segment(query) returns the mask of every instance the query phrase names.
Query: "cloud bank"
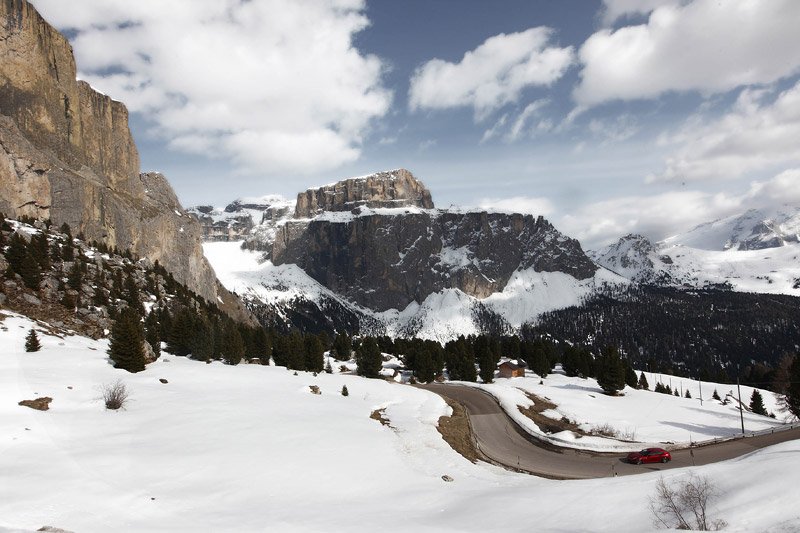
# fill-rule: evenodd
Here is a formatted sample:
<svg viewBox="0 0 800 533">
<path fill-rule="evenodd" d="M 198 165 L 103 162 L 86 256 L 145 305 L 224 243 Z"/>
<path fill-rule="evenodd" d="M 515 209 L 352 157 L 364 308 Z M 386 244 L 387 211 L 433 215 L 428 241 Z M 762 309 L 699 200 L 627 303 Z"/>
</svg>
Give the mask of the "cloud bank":
<svg viewBox="0 0 800 533">
<path fill-rule="evenodd" d="M 266 174 L 316 172 L 331 169 L 359 158 L 362 140 L 372 120 L 387 113 L 392 94 L 382 86 L 383 63 L 376 57 L 362 54 L 353 44 L 353 36 L 368 26 L 363 0 L 171 0 L 167 2 L 156 0 L 105 0 L 100 3 L 35 0 L 36 8 L 57 27 L 77 33 L 72 40 L 81 78 L 155 122 L 154 131 L 176 150 L 230 159 L 245 171 Z"/>
</svg>

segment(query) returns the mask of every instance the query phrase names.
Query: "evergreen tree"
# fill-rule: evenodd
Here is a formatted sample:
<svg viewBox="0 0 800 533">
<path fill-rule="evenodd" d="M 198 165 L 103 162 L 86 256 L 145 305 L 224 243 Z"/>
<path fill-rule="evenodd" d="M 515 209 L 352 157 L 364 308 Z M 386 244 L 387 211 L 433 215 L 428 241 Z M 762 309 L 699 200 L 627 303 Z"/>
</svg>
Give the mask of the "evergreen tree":
<svg viewBox="0 0 800 533">
<path fill-rule="evenodd" d="M 222 356 L 226 364 L 235 365 L 240 363 L 244 355 L 244 344 L 238 328 L 235 323 L 231 322 L 224 327 L 224 342 Z"/>
<path fill-rule="evenodd" d="M 626 361 L 624 362 L 625 370 L 625 384 L 630 387 L 634 389 L 638 388 L 639 382 L 635 373 L 635 372 L 629 363 Z"/>
<path fill-rule="evenodd" d="M 31 329 L 26 337 L 25 348 L 26 352 L 35 352 L 41 350 L 41 345 L 35 330 Z"/>
<path fill-rule="evenodd" d="M 676 388 L 673 393 L 675 397 L 680 397 L 679 393 L 677 388 Z"/>
<path fill-rule="evenodd" d="M 332 366 L 330 360 L 330 358 L 327 358 L 325 364 L 324 371 L 328 374 L 332 374 L 333 372 Z"/>
<path fill-rule="evenodd" d="M 787 407 L 794 416 L 800 418 L 800 356 L 796 355 L 789 369 L 789 383 L 787 388 L 787 392 L 785 396 L 785 402 Z"/>
<path fill-rule="evenodd" d="M 647 379 L 646 376 L 642 370 L 638 382 L 638 388 L 642 390 L 649 390 L 649 384 Z"/>
<path fill-rule="evenodd" d="M 374 338 L 370 337 L 365 337 L 359 344 L 356 350 L 357 374 L 370 378 L 376 378 L 380 376 L 380 372 L 382 368 L 382 359 L 380 350 Z"/>
<path fill-rule="evenodd" d="M 349 396 L 349 392 L 346 385 L 343 385 L 341 392 L 342 396 Z"/>
<path fill-rule="evenodd" d="M 719 401 L 721 401 L 721 399 L 716 389 L 715 388 L 712 395 L 712 399 Z"/>
<path fill-rule="evenodd" d="M 192 312 L 187 308 L 179 308 L 171 321 L 171 326 L 169 334 L 167 338 L 167 350 L 172 354 L 178 356 L 186 356 L 190 354 L 192 349 L 194 332 L 194 317 Z"/>
<path fill-rule="evenodd" d="M 481 379 L 484 383 L 490 383 L 493 381 L 496 365 L 493 355 L 490 350 L 488 338 L 482 335 L 475 339 L 474 346 L 475 359 L 477 360 L 480 370 L 479 374 Z"/>
<path fill-rule="evenodd" d="M 615 347 L 610 346 L 605 349 L 598 362 L 597 379 L 598 384 L 606 394 L 615 395 L 625 387 L 625 370 L 622 362 L 619 356 L 619 353 Z"/>
<path fill-rule="evenodd" d="M 690 389 L 687 389 L 684 396 L 685 398 L 690 399 L 692 398 L 692 396 L 689 390 Z"/>
<path fill-rule="evenodd" d="M 280 366 L 288 367 L 288 340 L 285 336 L 275 333 L 272 342 L 272 357 L 275 365 Z"/>
<path fill-rule="evenodd" d="M 24 238 L 19 233 L 14 232 L 9 239 L 8 244 L 5 254 L 5 256 L 9 266 L 9 270 L 11 274 L 15 273 L 19 274 L 22 268 L 22 264 L 27 254 L 27 244 Z"/>
<path fill-rule="evenodd" d="M 116 368 L 121 368 L 131 372 L 138 372 L 145 369 L 144 348 L 143 350 L 144 334 L 141 323 L 140 317 L 135 310 L 126 307 L 120 313 L 113 325 L 111 331 L 108 353 Z"/>
<path fill-rule="evenodd" d="M 80 291 L 83 280 L 83 272 L 79 261 L 75 261 L 70 268 L 68 275 L 68 279 L 67 284 L 72 290 Z"/>
<path fill-rule="evenodd" d="M 193 338 L 191 344 L 191 358 L 199 360 L 208 361 L 216 357 L 215 350 L 215 334 L 214 325 L 204 315 L 196 314 L 192 322 L 193 326 Z M 221 353 L 218 357 L 222 357 Z"/>
<path fill-rule="evenodd" d="M 40 232 L 32 236 L 28 249 L 37 262 L 39 269 L 43 271 L 49 269 L 51 265 L 49 250 L 49 245 L 46 233 L 40 230 Z"/>
<path fill-rule="evenodd" d="M 125 291 L 124 298 L 130 306 L 135 309 L 140 313 L 144 313 L 144 308 L 141 301 L 138 288 L 132 273 L 125 278 Z"/>
<path fill-rule="evenodd" d="M 432 351 L 425 343 L 420 343 L 420 345 L 415 352 L 414 363 L 414 375 L 416 379 L 424 383 L 429 383 L 435 379 L 437 372 Z"/>
<path fill-rule="evenodd" d="M 346 333 L 343 332 L 336 335 L 332 349 L 332 356 L 337 360 L 342 361 L 346 361 L 351 358 L 352 346 L 352 342 L 350 338 Z"/>
<path fill-rule="evenodd" d="M 287 364 L 287 368 L 294 370 L 306 370 L 305 361 L 305 344 L 303 336 L 300 332 L 295 330 L 288 337 L 287 353 L 288 357 Z"/>
<path fill-rule="evenodd" d="M 254 347 L 253 355 L 259 358 L 262 364 L 268 365 L 272 350 L 271 341 L 266 331 L 263 327 L 257 327 L 253 337 Z"/>
<path fill-rule="evenodd" d="M 751 410 L 755 413 L 761 415 L 767 416 L 767 412 L 763 402 L 763 397 L 757 389 L 754 389 L 751 396 L 750 405 Z"/>
<path fill-rule="evenodd" d="M 161 339 L 160 326 L 158 318 L 158 311 L 152 310 L 145 319 L 145 340 L 149 343 L 157 357 L 160 356 L 161 350 Z M 99 289 L 96 294 L 103 293 Z"/>
<path fill-rule="evenodd" d="M 24 284 L 29 288 L 34 290 L 38 290 L 42 279 L 41 275 L 40 266 L 33 254 L 28 251 L 23 259 L 19 274 L 22 276 Z"/>
<path fill-rule="evenodd" d="M 324 365 L 324 349 L 317 335 L 311 334 L 307 334 L 304 341 L 305 349 L 305 366 L 307 370 L 315 372 L 322 372 Z"/>
</svg>

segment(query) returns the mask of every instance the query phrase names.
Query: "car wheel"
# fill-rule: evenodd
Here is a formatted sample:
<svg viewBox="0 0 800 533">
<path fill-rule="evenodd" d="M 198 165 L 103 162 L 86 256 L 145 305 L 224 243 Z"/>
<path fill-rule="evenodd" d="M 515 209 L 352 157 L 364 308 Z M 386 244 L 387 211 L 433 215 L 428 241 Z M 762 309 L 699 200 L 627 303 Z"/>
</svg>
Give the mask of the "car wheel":
<svg viewBox="0 0 800 533">
<path fill-rule="evenodd" d="M 661 461 L 662 463 L 666 463 L 670 460 L 666 457 L 663 457 Z"/>
<path fill-rule="evenodd" d="M 640 458 L 638 459 L 637 459 L 636 463 L 637 465 L 641 465 L 642 463 L 642 459 Z"/>
</svg>

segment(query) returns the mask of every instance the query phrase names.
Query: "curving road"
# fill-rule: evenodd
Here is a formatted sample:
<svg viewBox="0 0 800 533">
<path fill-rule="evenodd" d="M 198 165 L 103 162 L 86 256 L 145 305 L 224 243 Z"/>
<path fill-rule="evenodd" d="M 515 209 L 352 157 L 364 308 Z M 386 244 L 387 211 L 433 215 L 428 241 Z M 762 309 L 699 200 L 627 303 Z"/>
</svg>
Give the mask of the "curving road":
<svg viewBox="0 0 800 533">
<path fill-rule="evenodd" d="M 429 384 L 416 386 L 463 404 L 467 410 L 474 439 L 480 452 L 491 462 L 508 468 L 555 479 L 583 479 L 635 474 L 652 471 L 706 464 L 734 458 L 764 447 L 794 439 L 800 438 L 800 427 L 771 434 L 724 442 L 671 452 L 673 459 L 669 464 L 632 465 L 622 461 L 624 453 L 604 454 L 557 447 L 540 442 L 517 425 L 501 408 L 493 397 L 477 388 L 450 384 Z"/>
</svg>

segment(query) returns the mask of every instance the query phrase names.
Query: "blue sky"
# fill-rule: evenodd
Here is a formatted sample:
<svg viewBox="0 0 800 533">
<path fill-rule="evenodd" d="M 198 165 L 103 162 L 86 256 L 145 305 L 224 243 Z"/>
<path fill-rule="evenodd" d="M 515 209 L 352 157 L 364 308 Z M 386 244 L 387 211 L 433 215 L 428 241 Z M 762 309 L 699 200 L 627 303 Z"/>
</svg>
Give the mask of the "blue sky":
<svg viewBox="0 0 800 533">
<path fill-rule="evenodd" d="M 33 0 L 44 16 L 67 34 L 75 50 L 80 78 L 129 106 L 143 169 L 164 171 L 184 204 L 224 204 L 237 197 L 279 193 L 290 197 L 309 186 L 396 167 L 408 168 L 428 185 L 437 205 L 482 206 L 542 214 L 590 248 L 637 230 L 657 240 L 706 221 L 764 205 L 800 202 L 800 37 L 794 23 L 800 19 L 800 2 L 789 0 L 726 2 L 711 0 L 496 1 L 218 0 L 127 1 L 123 0 Z"/>
</svg>

